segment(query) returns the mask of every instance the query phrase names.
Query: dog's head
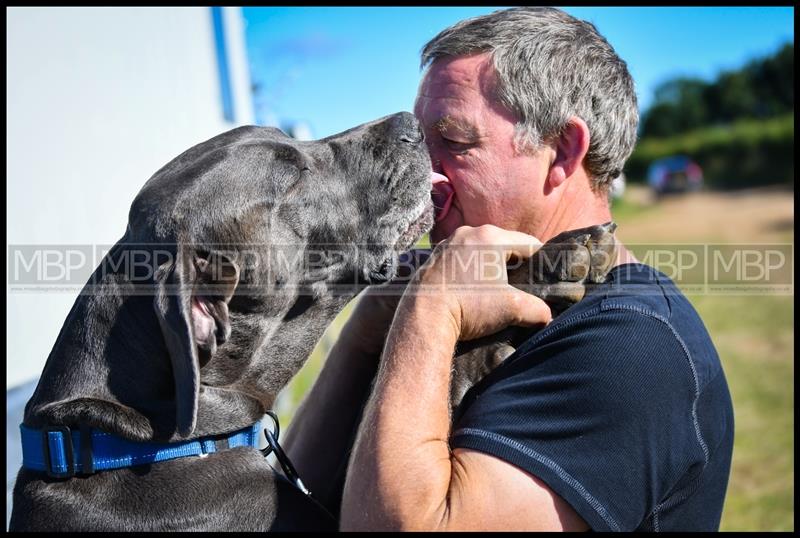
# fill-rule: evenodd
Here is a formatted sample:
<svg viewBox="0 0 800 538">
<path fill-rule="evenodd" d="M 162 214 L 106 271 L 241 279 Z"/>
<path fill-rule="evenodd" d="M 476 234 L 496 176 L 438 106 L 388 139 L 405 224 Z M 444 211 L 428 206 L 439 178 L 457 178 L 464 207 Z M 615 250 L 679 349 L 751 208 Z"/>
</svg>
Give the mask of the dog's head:
<svg viewBox="0 0 800 538">
<path fill-rule="evenodd" d="M 397 254 L 407 249 L 433 225 L 430 160 L 417 121 L 410 113 L 399 113 L 321 140 L 306 142 L 294 140 L 275 128 L 241 127 L 220 135 L 189 149 L 157 172 L 144 187 L 130 208 L 128 243 L 157 243 L 173 254 L 154 271 L 155 308 L 172 362 L 177 406 L 177 430 L 185 437 L 195 428 L 200 385 L 234 387 L 264 401 L 266 392 L 276 392 L 302 364 L 305 357 L 285 357 L 279 373 L 269 376 L 265 371 L 279 366 L 270 354 L 269 343 L 275 344 L 276 331 L 290 329 L 294 338 L 315 340 L 290 351 L 283 344 L 277 353 L 297 353 L 297 349 L 309 351 L 324 328 L 340 308 L 366 284 L 391 279 Z M 326 302 L 330 305 L 315 311 L 313 305 Z M 306 312 L 305 323 L 297 324 Z"/>
</svg>

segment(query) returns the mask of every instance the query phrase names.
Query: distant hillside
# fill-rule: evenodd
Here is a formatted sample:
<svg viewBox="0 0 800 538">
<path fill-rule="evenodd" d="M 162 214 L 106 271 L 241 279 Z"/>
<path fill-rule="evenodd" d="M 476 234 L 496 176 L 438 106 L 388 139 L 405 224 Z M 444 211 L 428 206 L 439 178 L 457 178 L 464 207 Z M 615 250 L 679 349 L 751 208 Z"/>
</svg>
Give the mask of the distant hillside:
<svg viewBox="0 0 800 538">
<path fill-rule="evenodd" d="M 640 137 L 644 139 L 652 137 L 667 137 L 711 125 L 725 125 L 744 118 L 764 119 L 782 115 L 794 110 L 794 81 L 793 42 L 784 44 L 775 54 L 750 61 L 741 69 L 722 72 L 712 83 L 695 78 L 678 78 L 665 82 L 657 88 L 653 104 L 642 116 L 640 127 Z"/>
<path fill-rule="evenodd" d="M 688 78 L 677 78 L 664 83 L 657 89 L 654 104 L 641 116 L 639 141 L 625 168 L 626 175 L 632 182 L 645 181 L 648 166 L 656 159 L 677 154 L 689 155 L 704 171 L 706 185 L 713 188 L 730 189 L 793 182 L 794 172 L 793 136 L 794 132 L 794 102 L 793 43 L 786 43 L 773 55 L 750 61 L 742 69 L 723 72 L 712 82 Z"/>
</svg>

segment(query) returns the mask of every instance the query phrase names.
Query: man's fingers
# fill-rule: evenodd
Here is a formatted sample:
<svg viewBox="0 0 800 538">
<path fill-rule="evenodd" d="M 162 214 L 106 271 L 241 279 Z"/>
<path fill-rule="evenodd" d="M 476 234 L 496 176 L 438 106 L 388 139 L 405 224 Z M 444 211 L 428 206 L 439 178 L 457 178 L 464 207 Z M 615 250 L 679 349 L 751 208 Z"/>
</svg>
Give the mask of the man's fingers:
<svg viewBox="0 0 800 538">
<path fill-rule="evenodd" d="M 513 321 L 511 325 L 526 327 L 535 327 L 548 324 L 552 319 L 552 312 L 548 305 L 541 299 L 535 296 L 512 287 L 509 287 L 507 306 L 508 315 Z"/>
<path fill-rule="evenodd" d="M 502 249 L 505 257 L 506 262 L 512 257 L 519 258 L 529 258 L 541 248 L 542 243 L 538 238 L 518 231 L 506 230 L 493 225 L 485 225 L 477 227 L 461 227 L 453 234 L 452 241 L 454 245 L 467 245 L 473 248 Z"/>
<path fill-rule="evenodd" d="M 502 232 L 503 236 L 500 245 L 503 247 L 506 261 L 508 261 L 512 256 L 516 258 L 529 258 L 535 254 L 542 246 L 542 242 L 536 237 L 521 232 L 515 231 L 504 230 L 497 228 Z"/>
</svg>

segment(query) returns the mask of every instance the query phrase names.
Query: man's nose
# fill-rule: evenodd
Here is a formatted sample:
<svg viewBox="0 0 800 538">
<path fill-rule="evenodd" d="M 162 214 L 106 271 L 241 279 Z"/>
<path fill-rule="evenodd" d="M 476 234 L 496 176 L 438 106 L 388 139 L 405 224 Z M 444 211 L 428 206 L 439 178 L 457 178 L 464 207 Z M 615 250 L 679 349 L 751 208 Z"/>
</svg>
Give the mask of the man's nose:
<svg viewBox="0 0 800 538">
<path fill-rule="evenodd" d="M 420 128 L 419 122 L 413 114 L 406 112 L 402 112 L 392 116 L 388 122 L 388 134 L 391 138 L 396 139 L 409 144 L 420 144 L 424 139 L 424 134 Z"/>
</svg>

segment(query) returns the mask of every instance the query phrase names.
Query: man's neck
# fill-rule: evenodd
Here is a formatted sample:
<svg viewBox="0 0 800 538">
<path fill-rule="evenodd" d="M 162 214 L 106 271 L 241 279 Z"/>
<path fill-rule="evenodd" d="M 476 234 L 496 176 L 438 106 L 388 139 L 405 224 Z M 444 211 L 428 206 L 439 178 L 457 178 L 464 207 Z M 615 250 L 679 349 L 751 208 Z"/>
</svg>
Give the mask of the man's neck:
<svg viewBox="0 0 800 538">
<path fill-rule="evenodd" d="M 564 186 L 564 190 L 549 218 L 540 225 L 540 229 L 533 234 L 543 242 L 548 240 L 565 231 L 606 223 L 612 220 L 608 194 L 598 194 L 589 188 L 590 180 L 584 173 L 570 177 Z M 618 250 L 618 256 L 616 265 L 639 262 L 620 242 Z"/>
<path fill-rule="evenodd" d="M 539 229 L 535 231 L 534 235 L 544 242 L 564 231 L 605 223 L 611 220 L 611 215 L 607 195 L 594 193 L 589 187 L 589 180 L 584 173 L 576 173 L 565 181 L 560 188 L 561 192 L 554 191 L 550 194 L 555 195 L 549 217 L 539 223 Z"/>
</svg>

